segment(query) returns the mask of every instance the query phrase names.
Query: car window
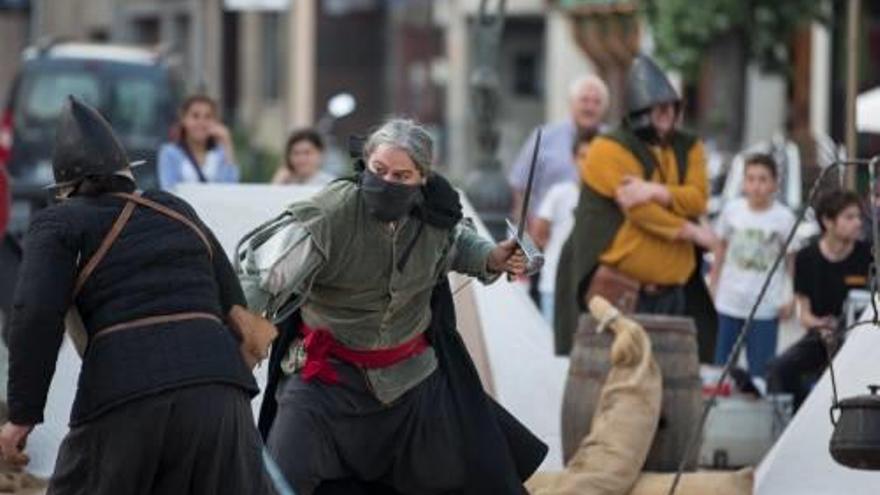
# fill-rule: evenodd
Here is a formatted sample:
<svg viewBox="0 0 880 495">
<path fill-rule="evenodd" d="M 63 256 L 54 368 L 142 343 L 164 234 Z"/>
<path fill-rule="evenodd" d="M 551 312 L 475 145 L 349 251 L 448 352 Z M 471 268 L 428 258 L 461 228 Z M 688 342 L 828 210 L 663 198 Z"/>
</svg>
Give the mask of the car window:
<svg viewBox="0 0 880 495">
<path fill-rule="evenodd" d="M 100 80 L 94 75 L 87 72 L 58 72 L 52 71 L 33 75 L 25 80 L 22 89 L 24 95 L 19 117 L 29 124 L 40 124 L 57 119 L 66 97 L 71 94 L 78 96 L 90 104 L 99 108 L 103 105 L 101 99 Z"/>
<path fill-rule="evenodd" d="M 159 117 L 162 101 L 162 97 L 159 86 L 153 80 L 141 78 L 124 77 L 116 79 L 112 82 L 110 102 L 108 113 L 113 125 L 117 132 L 135 137 L 153 136 L 160 132 L 159 128 L 163 123 Z"/>
<path fill-rule="evenodd" d="M 168 91 L 165 85 L 160 84 L 161 79 L 150 73 L 100 72 L 86 69 L 70 68 L 65 70 L 33 71 L 24 78 L 20 91 L 21 103 L 16 110 L 16 122 L 27 128 L 49 128 L 56 122 L 67 95 L 71 94 L 79 97 L 99 110 L 123 139 L 136 141 L 154 139 L 164 135 L 165 120 L 162 116 Z"/>
</svg>

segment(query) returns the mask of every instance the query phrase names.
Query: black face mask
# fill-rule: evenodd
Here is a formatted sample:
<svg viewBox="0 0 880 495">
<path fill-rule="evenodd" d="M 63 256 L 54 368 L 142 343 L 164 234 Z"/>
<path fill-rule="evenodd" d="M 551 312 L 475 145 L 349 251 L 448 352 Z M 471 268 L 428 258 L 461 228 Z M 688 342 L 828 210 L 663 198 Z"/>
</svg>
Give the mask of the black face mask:
<svg viewBox="0 0 880 495">
<path fill-rule="evenodd" d="M 377 219 L 384 222 L 391 222 L 399 220 L 411 212 L 416 205 L 421 202 L 422 198 L 421 186 L 406 185 L 385 181 L 367 169 L 363 173 L 360 185 L 368 211 Z"/>
</svg>

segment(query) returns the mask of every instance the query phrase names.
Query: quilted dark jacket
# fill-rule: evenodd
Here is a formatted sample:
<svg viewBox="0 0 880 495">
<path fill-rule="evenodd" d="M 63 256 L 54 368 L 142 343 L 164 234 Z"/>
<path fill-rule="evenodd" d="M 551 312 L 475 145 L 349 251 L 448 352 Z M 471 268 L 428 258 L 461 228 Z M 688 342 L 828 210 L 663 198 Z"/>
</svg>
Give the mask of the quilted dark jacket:
<svg viewBox="0 0 880 495">
<path fill-rule="evenodd" d="M 204 319 L 161 324 L 113 332 L 94 338 L 95 331 L 135 319 L 184 312 L 205 312 L 223 318 L 232 304 L 245 304 L 241 289 L 222 248 L 186 202 L 166 192 L 147 192 L 144 196 L 176 210 L 199 224 L 213 245 L 214 259 L 198 236 L 183 224 L 139 205 L 121 234 L 74 301 L 70 300 L 77 272 L 95 252 L 125 203 L 114 196 L 76 197 L 43 210 L 33 217 L 25 242 L 24 257 L 15 294 L 10 328 L 9 419 L 18 424 L 34 424 L 42 421 L 46 397 L 64 331 L 63 318 L 71 302 L 78 308 L 89 336 L 70 424 L 83 422 L 127 401 L 173 388 L 200 383 L 230 383 L 254 394 L 258 387 L 239 354 L 235 337 L 222 323 Z"/>
</svg>

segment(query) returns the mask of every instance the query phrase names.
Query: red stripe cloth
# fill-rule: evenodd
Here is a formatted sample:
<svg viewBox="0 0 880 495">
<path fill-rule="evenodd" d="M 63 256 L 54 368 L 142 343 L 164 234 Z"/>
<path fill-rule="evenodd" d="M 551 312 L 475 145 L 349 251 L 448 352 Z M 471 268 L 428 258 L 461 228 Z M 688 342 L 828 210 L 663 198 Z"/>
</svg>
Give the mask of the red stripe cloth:
<svg viewBox="0 0 880 495">
<path fill-rule="evenodd" d="M 303 323 L 300 328 L 301 334 L 305 337 L 303 342 L 306 353 L 306 360 L 301 373 L 302 379 L 307 382 L 316 379 L 329 384 L 336 384 L 340 382 L 337 372 L 328 359 L 333 357 L 342 361 L 368 369 L 385 368 L 403 361 L 423 352 L 430 346 L 423 332 L 419 334 L 412 339 L 394 347 L 382 349 L 366 350 L 357 350 L 346 347 L 337 341 L 330 331 L 323 329 L 314 329 Z"/>
<path fill-rule="evenodd" d="M 2 162 L 4 161 L 3 157 L 0 157 L 0 240 L 3 240 L 10 216 L 10 207 L 9 180 L 4 166 Z"/>
</svg>

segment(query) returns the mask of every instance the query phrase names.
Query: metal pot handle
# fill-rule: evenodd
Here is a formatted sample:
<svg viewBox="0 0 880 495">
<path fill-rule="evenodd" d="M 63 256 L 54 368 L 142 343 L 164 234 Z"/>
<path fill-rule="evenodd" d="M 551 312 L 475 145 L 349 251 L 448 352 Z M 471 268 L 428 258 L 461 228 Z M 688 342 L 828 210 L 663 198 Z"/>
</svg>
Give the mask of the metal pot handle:
<svg viewBox="0 0 880 495">
<path fill-rule="evenodd" d="M 835 419 L 834 412 L 836 410 L 840 410 L 840 408 L 839 404 L 835 403 L 830 407 L 829 412 L 830 418 L 833 426 L 836 427 L 837 425 L 838 419 Z"/>
</svg>

